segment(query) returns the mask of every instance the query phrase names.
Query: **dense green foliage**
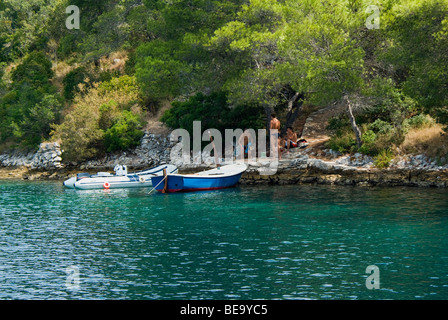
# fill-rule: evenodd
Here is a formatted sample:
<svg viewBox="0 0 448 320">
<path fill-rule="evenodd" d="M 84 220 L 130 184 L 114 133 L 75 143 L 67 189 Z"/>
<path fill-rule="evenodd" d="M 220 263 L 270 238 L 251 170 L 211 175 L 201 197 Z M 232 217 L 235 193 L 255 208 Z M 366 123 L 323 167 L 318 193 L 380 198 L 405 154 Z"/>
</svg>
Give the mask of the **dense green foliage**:
<svg viewBox="0 0 448 320">
<path fill-rule="evenodd" d="M 0 103 L 1 123 L 2 130 L 1 135 L 2 140 L 12 137 L 20 141 L 25 145 L 34 146 L 49 137 L 50 129 L 50 124 L 59 120 L 60 112 L 62 108 L 62 99 L 55 88 L 50 81 L 53 75 L 51 63 L 42 52 L 32 51 L 11 73 L 11 84 L 7 93 L 1 97 Z"/>
<path fill-rule="evenodd" d="M 228 128 L 259 128 L 264 126 L 264 120 L 262 117 L 262 111 L 258 106 L 229 107 L 227 101 L 227 97 L 225 93 L 216 93 L 206 96 L 200 93 L 183 102 L 173 102 L 173 107 L 165 112 L 161 120 L 169 126 L 173 128 L 183 128 L 193 134 L 193 121 L 200 120 L 203 128 L 213 128 L 223 132 Z"/>
<path fill-rule="evenodd" d="M 429 114 L 440 123 L 448 126 L 448 33 L 448 0 L 303 0 L 109 0 L 105 1 L 83 0 L 0 0 L 0 144 L 37 146 L 39 142 L 51 138 L 60 139 L 67 152 L 65 157 L 79 160 L 97 155 L 99 150 L 110 152 L 135 146 L 140 140 L 144 110 L 155 110 L 167 101 L 173 104 L 161 119 L 169 126 L 190 129 L 194 120 L 201 120 L 204 127 L 227 128 L 264 127 L 268 113 L 276 110 L 282 123 L 297 116 L 303 104 L 321 107 L 350 101 L 362 136 L 362 146 L 357 145 L 349 117 L 342 114 L 330 123 L 334 133 L 329 147 L 342 152 L 361 152 L 372 155 L 387 155 L 384 150 L 402 142 L 409 128 Z M 64 11 L 69 4 L 80 8 L 80 28 L 68 30 L 65 24 L 68 14 Z M 367 10 L 370 5 L 378 6 L 380 23 L 377 29 L 365 26 L 374 12 Z M 105 60 L 121 60 L 111 58 L 117 52 L 122 52 L 128 59 L 122 67 L 107 67 Z M 69 133 L 77 131 L 79 142 Z M 58 71 L 61 65 L 68 66 L 65 72 Z"/>
<path fill-rule="evenodd" d="M 54 126 L 53 137 L 62 141 L 65 149 L 64 159 L 77 161 L 101 155 L 105 152 L 123 150 L 136 146 L 144 133 L 140 130 L 143 126 L 142 111 L 138 104 L 139 98 L 138 94 L 139 90 L 134 77 L 125 75 L 99 84 L 94 84 L 86 92 L 82 91 L 74 97 L 72 109 L 65 117 L 62 123 Z"/>
<path fill-rule="evenodd" d="M 125 150 L 129 148 L 135 147 L 139 144 L 141 139 L 144 133 L 140 130 L 142 126 L 142 122 L 140 118 L 136 115 L 129 111 L 125 110 L 120 113 L 120 114 L 111 127 L 106 130 L 104 137 L 104 141 L 106 149 L 109 152 L 120 150 Z"/>
</svg>

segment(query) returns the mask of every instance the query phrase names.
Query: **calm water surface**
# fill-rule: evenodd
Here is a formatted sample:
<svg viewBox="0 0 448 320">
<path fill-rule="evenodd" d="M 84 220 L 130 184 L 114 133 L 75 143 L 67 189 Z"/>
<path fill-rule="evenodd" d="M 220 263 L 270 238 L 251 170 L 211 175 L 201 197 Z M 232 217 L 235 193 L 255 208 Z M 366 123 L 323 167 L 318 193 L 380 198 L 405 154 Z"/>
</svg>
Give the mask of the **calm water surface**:
<svg viewBox="0 0 448 320">
<path fill-rule="evenodd" d="M 311 186 L 242 187 L 221 191 L 163 195 L 154 193 L 148 196 L 148 189 L 79 191 L 64 189 L 60 182 L 0 182 L 0 299 L 448 299 L 448 194 L 447 190 L 402 188 L 366 188 Z M 380 272 L 380 290 L 366 289 L 366 267 L 376 265 Z M 79 287 L 69 281 L 74 274 L 67 272 L 68 266 L 79 271 Z"/>
</svg>

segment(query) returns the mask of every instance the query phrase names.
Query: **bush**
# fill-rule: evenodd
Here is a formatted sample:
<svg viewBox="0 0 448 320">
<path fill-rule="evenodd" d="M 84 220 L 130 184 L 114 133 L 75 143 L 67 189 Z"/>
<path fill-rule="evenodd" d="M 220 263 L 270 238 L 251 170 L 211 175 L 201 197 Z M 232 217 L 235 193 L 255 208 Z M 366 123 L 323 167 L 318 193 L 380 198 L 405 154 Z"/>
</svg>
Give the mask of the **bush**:
<svg viewBox="0 0 448 320">
<path fill-rule="evenodd" d="M 75 94 L 79 92 L 79 89 L 78 84 L 83 83 L 87 85 L 88 84 L 83 81 L 88 77 L 88 73 L 84 67 L 80 67 L 71 71 L 64 77 L 63 82 L 64 87 L 63 91 L 64 93 L 64 97 L 69 100 L 73 99 Z"/>
<path fill-rule="evenodd" d="M 31 85 L 34 87 L 41 87 L 49 85 L 49 79 L 53 77 L 52 65 L 51 61 L 47 58 L 43 52 L 31 52 L 23 61 L 23 62 L 14 69 L 11 74 L 11 78 L 15 83 L 15 85 L 25 82 L 29 85 Z"/>
<path fill-rule="evenodd" d="M 374 160 L 374 164 L 377 168 L 381 169 L 389 167 L 390 163 L 394 157 L 393 153 L 389 150 L 391 149 L 384 149 L 376 156 Z"/>
<path fill-rule="evenodd" d="M 99 85 L 98 89 L 100 93 L 106 95 L 110 93 L 116 92 L 120 92 L 125 96 L 129 97 L 128 106 L 133 104 L 139 101 L 140 97 L 139 98 L 139 93 L 140 89 L 139 88 L 135 76 L 124 75 L 122 76 L 113 78 L 108 81 L 104 82 Z"/>
<path fill-rule="evenodd" d="M 79 38 L 74 34 L 69 33 L 65 36 L 59 41 L 59 46 L 57 50 L 58 54 L 61 58 L 66 58 L 72 53 L 77 51 L 78 42 Z"/>
<path fill-rule="evenodd" d="M 329 123 L 326 129 L 334 132 L 330 139 L 327 143 L 326 146 L 331 149 L 338 152 L 343 153 L 352 153 L 356 151 L 356 141 L 354 133 L 351 127 L 349 118 L 344 114 L 329 119 Z"/>
<path fill-rule="evenodd" d="M 99 115 L 95 105 L 83 104 L 76 105 L 71 112 L 66 115 L 63 122 L 55 127 L 54 137 L 61 140 L 64 151 L 63 156 L 64 160 L 80 161 L 97 156 L 102 148 L 102 140 L 104 135 L 104 131 L 100 129 L 98 123 Z"/>
<path fill-rule="evenodd" d="M 327 147 L 328 147 L 333 150 L 337 151 L 341 153 L 352 153 L 356 151 L 356 140 L 354 136 L 354 133 L 349 131 L 350 130 L 346 130 L 343 132 L 339 132 L 339 134 L 333 135 L 327 143 Z"/>
<path fill-rule="evenodd" d="M 141 119 L 136 115 L 129 111 L 124 110 L 119 117 L 115 124 L 111 128 L 107 130 L 104 136 L 104 142 L 107 152 L 111 152 L 115 151 L 124 150 L 134 147 L 138 146 L 140 144 L 140 140 L 144 134 L 141 130 L 143 123 Z"/>
<path fill-rule="evenodd" d="M 99 128 L 105 131 L 111 127 L 118 119 L 121 113 L 118 104 L 113 100 L 101 105 L 99 109 L 100 114 L 99 119 Z"/>
<path fill-rule="evenodd" d="M 412 129 L 419 129 L 433 125 L 435 122 L 432 118 L 428 116 L 423 114 L 420 114 L 405 120 L 403 123 L 403 125 L 407 130 Z"/>
<path fill-rule="evenodd" d="M 359 149 L 359 153 L 360 152 L 367 155 L 376 155 L 378 152 L 378 148 L 376 144 L 377 140 L 377 135 L 371 130 L 367 130 L 362 136 L 362 140 L 363 144 L 362 145 Z"/>
<path fill-rule="evenodd" d="M 141 115 L 141 109 L 135 106 L 139 97 L 134 77 L 125 76 L 100 84 L 94 83 L 90 89 L 82 93 L 76 94 L 73 100 L 73 105 L 61 124 L 54 126 L 53 138 L 61 140 L 61 144 L 65 151 L 63 155 L 65 161 L 80 161 L 99 156 L 106 151 L 123 150 L 138 145 L 143 132 L 139 130 L 142 126 Z"/>
<path fill-rule="evenodd" d="M 394 129 L 393 125 L 388 122 L 384 121 L 380 119 L 377 119 L 372 123 L 367 126 L 369 129 L 376 133 L 381 134 L 390 134 Z"/>
<path fill-rule="evenodd" d="M 363 125 L 362 128 L 363 133 L 361 138 L 362 140 L 362 146 L 358 149 L 356 145 L 356 140 L 349 121 L 344 115 L 330 119 L 328 127 L 327 128 L 335 131 L 327 144 L 328 147 L 341 153 L 350 153 L 359 152 L 367 155 L 376 156 L 383 150 L 394 144 L 399 145 L 404 138 L 404 134 L 401 133 L 400 128 L 394 127 L 391 123 L 378 119 L 372 123 Z"/>
<path fill-rule="evenodd" d="M 435 114 L 436 118 L 440 123 L 444 124 L 444 131 L 447 132 L 448 132 L 448 106 L 444 106 L 435 109 Z"/>
<path fill-rule="evenodd" d="M 328 126 L 326 128 L 327 130 L 331 130 L 335 132 L 338 135 L 342 133 L 351 127 L 349 118 L 345 115 L 341 115 L 339 116 L 330 118 L 328 122 Z"/>
<path fill-rule="evenodd" d="M 22 139 L 22 143 L 31 147 L 40 145 L 39 144 L 43 141 L 48 138 L 51 130 L 51 125 L 54 123 L 59 123 L 60 119 L 60 113 L 63 107 L 63 100 L 61 96 L 57 95 L 45 95 L 40 103 L 38 103 L 30 109 L 28 114 L 24 118 L 21 124 L 22 135 L 18 137 Z"/>
</svg>

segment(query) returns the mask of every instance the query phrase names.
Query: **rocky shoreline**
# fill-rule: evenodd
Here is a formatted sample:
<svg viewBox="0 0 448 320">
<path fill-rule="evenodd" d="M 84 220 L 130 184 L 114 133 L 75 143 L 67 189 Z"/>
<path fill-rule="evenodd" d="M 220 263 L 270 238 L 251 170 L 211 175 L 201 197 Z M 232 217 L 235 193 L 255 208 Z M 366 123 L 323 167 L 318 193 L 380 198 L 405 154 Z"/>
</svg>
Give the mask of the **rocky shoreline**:
<svg viewBox="0 0 448 320">
<path fill-rule="evenodd" d="M 364 186 L 389 186 L 429 187 L 448 188 L 448 169 L 441 170 L 437 169 L 421 169 L 409 167 L 380 169 L 369 167 L 342 165 L 334 161 L 328 161 L 320 159 L 310 158 L 305 156 L 289 161 L 282 161 L 275 175 L 270 176 L 266 175 L 260 175 L 255 168 L 249 168 L 242 176 L 241 183 L 250 185 L 261 184 L 279 185 L 290 184 L 314 184 L 337 185 Z"/>
<path fill-rule="evenodd" d="M 374 166 L 374 158 L 357 153 L 353 155 L 343 155 L 331 150 L 324 150 L 316 154 L 312 149 L 303 149 L 292 152 L 279 161 L 277 172 L 272 175 L 265 175 L 261 173 L 262 162 L 251 163 L 241 179 L 241 184 L 249 185 L 266 184 L 272 185 L 295 184 L 318 184 L 372 186 L 403 186 L 448 188 L 448 165 L 441 165 L 441 161 L 437 162 L 422 155 L 410 155 L 394 159 L 387 169 L 379 169 Z M 174 145 L 167 134 L 154 134 L 147 131 L 143 137 L 140 146 L 130 152 L 118 154 L 110 154 L 101 159 L 90 160 L 83 163 L 63 163 L 61 155 L 63 151 L 58 143 L 43 143 L 36 152 L 21 152 L 17 151 L 0 155 L 0 179 L 45 180 L 63 180 L 80 172 L 94 173 L 100 171 L 112 171 L 116 164 L 127 165 L 130 172 L 139 170 L 170 162 L 170 152 Z M 195 172 L 211 167 L 206 165 L 186 165 L 179 167 L 180 172 Z"/>
<path fill-rule="evenodd" d="M 62 180 L 81 172 L 95 173 L 99 171 L 112 171 L 116 164 L 126 165 L 132 170 L 138 170 L 148 168 L 163 163 L 169 163 L 170 153 L 173 144 L 170 142 L 169 135 L 163 134 L 156 134 L 146 131 L 139 146 L 133 150 L 128 152 L 109 154 L 102 158 L 90 160 L 81 163 L 73 162 L 63 163 L 61 146 L 57 142 L 49 143 L 42 143 L 36 152 L 28 151 L 13 151 L 6 153 L 0 155 L 0 179 L 44 180 Z"/>
<path fill-rule="evenodd" d="M 56 142 L 52 143 L 41 143 L 38 150 L 34 152 L 32 151 L 26 151 L 14 150 L 0 155 L 0 167 L 5 168 L 18 168 L 23 167 L 32 170 L 54 170 L 63 168 L 62 159 L 62 151 L 59 143 Z"/>
</svg>

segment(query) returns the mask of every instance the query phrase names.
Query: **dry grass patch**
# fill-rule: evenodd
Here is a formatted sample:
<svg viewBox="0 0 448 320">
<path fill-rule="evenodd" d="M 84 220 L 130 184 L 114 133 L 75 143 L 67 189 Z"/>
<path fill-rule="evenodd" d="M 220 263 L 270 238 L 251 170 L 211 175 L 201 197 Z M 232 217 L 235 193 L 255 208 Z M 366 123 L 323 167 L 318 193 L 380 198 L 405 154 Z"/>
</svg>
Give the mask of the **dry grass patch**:
<svg viewBox="0 0 448 320">
<path fill-rule="evenodd" d="M 101 58 L 100 61 L 100 66 L 101 70 L 105 71 L 109 71 L 116 70 L 120 72 L 124 72 L 124 68 L 126 63 L 127 57 L 127 53 L 124 51 L 116 51 L 107 56 Z"/>
<path fill-rule="evenodd" d="M 406 135 L 404 140 L 400 147 L 403 152 L 409 154 L 424 154 L 432 158 L 441 157 L 446 157 L 448 154 L 448 139 L 447 135 L 444 131 L 442 125 L 438 124 L 433 124 L 420 128 L 410 129 Z"/>
<path fill-rule="evenodd" d="M 59 91 L 62 91 L 64 86 L 63 84 L 63 80 L 68 73 L 77 67 L 77 65 L 72 66 L 68 64 L 68 63 L 64 61 L 63 61 L 58 62 L 53 64 L 53 68 L 54 76 L 51 83 L 57 87 Z"/>
</svg>

